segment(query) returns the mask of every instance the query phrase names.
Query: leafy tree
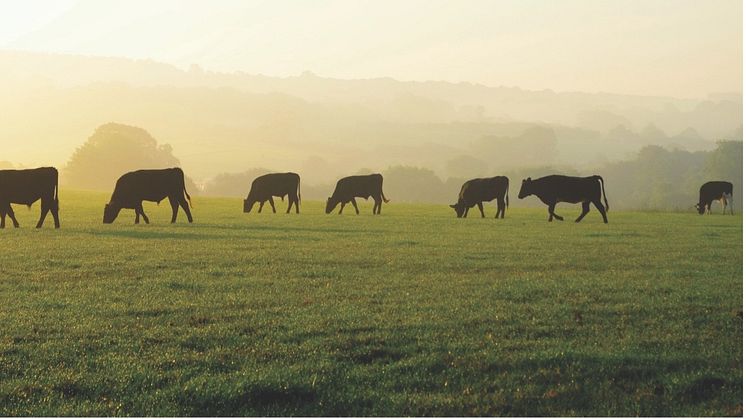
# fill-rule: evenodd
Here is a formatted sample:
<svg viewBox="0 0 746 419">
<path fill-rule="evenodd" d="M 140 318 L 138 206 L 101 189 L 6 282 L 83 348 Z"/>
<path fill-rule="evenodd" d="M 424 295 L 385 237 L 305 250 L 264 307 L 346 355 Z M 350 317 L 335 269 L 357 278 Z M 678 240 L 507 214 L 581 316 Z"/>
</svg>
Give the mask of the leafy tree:
<svg viewBox="0 0 746 419">
<path fill-rule="evenodd" d="M 222 173 L 206 183 L 203 192 L 205 195 L 220 196 L 246 197 L 249 192 L 251 184 L 255 178 L 273 171 L 262 168 L 254 168 L 241 173 Z"/>
<path fill-rule="evenodd" d="M 99 190 L 112 190 L 117 179 L 123 174 L 130 171 L 141 169 L 154 169 L 174 167 L 179 166 L 179 161 L 172 153 L 172 147 L 167 144 L 159 145 L 155 139 L 145 130 L 137 127 L 114 123 L 108 123 L 98 127 L 86 143 L 76 149 L 63 171 L 64 179 L 66 184 L 76 188 Z M 187 178 L 187 189 L 191 192 L 197 192 L 197 188 L 191 180 Z"/>
<path fill-rule="evenodd" d="M 384 177 L 384 192 L 387 198 L 400 202 L 446 202 L 447 198 L 447 192 L 444 187 L 443 183 L 435 174 L 432 170 L 421 168 L 406 166 L 394 166 L 388 168 L 382 173 Z"/>
<path fill-rule="evenodd" d="M 473 178 L 486 176 L 488 165 L 484 161 L 468 155 L 461 155 L 450 160 L 446 164 L 446 172 L 450 177 L 465 178 Z"/>
</svg>

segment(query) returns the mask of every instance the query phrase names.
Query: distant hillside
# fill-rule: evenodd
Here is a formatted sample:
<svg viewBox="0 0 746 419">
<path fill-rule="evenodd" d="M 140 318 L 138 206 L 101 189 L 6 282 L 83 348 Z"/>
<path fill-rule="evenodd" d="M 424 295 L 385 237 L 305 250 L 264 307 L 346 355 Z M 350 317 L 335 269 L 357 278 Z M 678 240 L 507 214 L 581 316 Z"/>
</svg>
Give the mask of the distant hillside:
<svg viewBox="0 0 746 419">
<path fill-rule="evenodd" d="M 114 121 L 145 128 L 157 138 L 174 146 L 174 154 L 196 179 L 204 180 L 224 172 L 240 172 L 252 167 L 271 167 L 308 172 L 308 178 L 321 182 L 363 167 L 380 170 L 394 164 L 426 166 L 447 177 L 449 161 L 465 155 L 480 160 L 489 172 L 536 164 L 562 164 L 581 168 L 597 166 L 598 161 L 614 161 L 631 156 L 643 146 L 652 144 L 692 151 L 714 149 L 716 139 L 741 140 L 742 102 L 741 95 L 721 95 L 702 100 L 525 90 L 465 83 L 427 82 L 402 82 L 387 78 L 364 80 L 334 80 L 306 73 L 297 77 L 278 78 L 240 73 L 229 74 L 206 72 L 195 66 L 187 71 L 152 61 L 13 52 L 0 52 L 0 86 L 5 94 L 0 96 L 0 136 L 3 140 L 5 159 L 25 165 L 63 163 L 99 124 Z M 549 148 L 534 148 L 538 144 L 549 144 Z"/>
</svg>

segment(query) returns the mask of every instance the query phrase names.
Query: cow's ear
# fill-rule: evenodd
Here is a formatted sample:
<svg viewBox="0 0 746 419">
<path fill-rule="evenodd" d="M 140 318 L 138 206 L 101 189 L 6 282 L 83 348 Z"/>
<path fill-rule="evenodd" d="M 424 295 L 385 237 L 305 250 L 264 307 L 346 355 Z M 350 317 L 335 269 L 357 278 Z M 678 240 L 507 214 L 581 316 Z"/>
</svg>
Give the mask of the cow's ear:
<svg viewBox="0 0 746 419">
<path fill-rule="evenodd" d="M 525 180 L 530 181 L 531 181 L 531 178 L 529 177 Z"/>
<path fill-rule="evenodd" d="M 456 205 L 449 205 L 450 207 L 455 209 L 456 207 Z"/>
</svg>

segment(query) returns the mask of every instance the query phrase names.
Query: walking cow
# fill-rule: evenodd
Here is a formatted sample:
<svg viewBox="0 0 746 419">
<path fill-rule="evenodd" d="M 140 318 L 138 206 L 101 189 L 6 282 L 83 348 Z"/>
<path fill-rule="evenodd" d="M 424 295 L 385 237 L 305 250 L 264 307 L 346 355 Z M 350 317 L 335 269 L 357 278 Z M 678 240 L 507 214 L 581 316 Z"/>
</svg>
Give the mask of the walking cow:
<svg viewBox="0 0 746 419">
<path fill-rule="evenodd" d="M 23 204 L 30 207 L 36 200 L 41 200 L 41 213 L 36 228 L 41 228 L 48 212 L 52 212 L 55 228 L 60 228 L 59 213 L 58 188 L 58 171 L 53 167 L 43 167 L 34 169 L 14 170 L 0 170 L 0 228 L 4 228 L 6 215 L 10 217 L 14 227 L 20 227 L 10 204 Z"/>
<path fill-rule="evenodd" d="M 244 201 L 243 212 L 250 213 L 255 203 L 259 201 L 260 205 L 258 211 L 260 214 L 266 201 L 268 200 L 274 214 L 276 211 L 273 196 L 283 199 L 287 194 L 289 203 L 286 213 L 289 213 L 294 204 L 297 213 L 299 213 L 300 193 L 300 178 L 298 174 L 290 172 L 288 173 L 276 173 L 266 174 L 256 178 L 252 183 L 251 188 L 247 197 Z"/>
<path fill-rule="evenodd" d="M 518 197 L 522 199 L 530 195 L 535 195 L 548 206 L 549 218 L 550 223 L 555 218 L 563 222 L 563 218 L 554 212 L 556 204 L 560 202 L 575 203 L 582 203 L 582 213 L 575 221 L 580 222 L 590 210 L 590 203 L 594 204 L 603 217 L 604 223 L 608 223 L 606 212 L 610 209 L 606 198 L 603 178 L 597 175 L 588 177 L 575 177 L 559 175 L 551 175 L 534 180 L 530 178 L 524 179 Z M 605 204 L 605 209 L 601 202 L 602 194 Z"/>
<path fill-rule="evenodd" d="M 466 218 L 470 208 L 477 204 L 483 219 L 485 217 L 482 202 L 488 202 L 496 199 L 498 209 L 495 218 L 504 218 L 506 208 L 509 204 L 508 192 L 509 186 L 509 179 L 503 175 L 490 178 L 482 178 L 472 179 L 464 183 L 460 191 L 458 200 L 456 204 L 449 206 L 455 210 L 458 218 Z"/>
<path fill-rule="evenodd" d="M 160 202 L 167 197 L 172 208 L 172 216 L 171 223 L 175 223 L 179 206 L 183 209 L 189 222 L 194 222 L 189 207 L 191 199 L 185 188 L 184 174 L 181 168 L 169 168 L 171 169 L 141 170 L 126 173 L 119 178 L 117 182 L 109 203 L 105 206 L 103 222 L 107 224 L 113 223 L 122 208 L 135 209 L 135 224 L 139 224 L 139 219 L 141 214 L 145 222 L 149 224 L 149 220 L 143 210 L 142 201 Z"/>
<path fill-rule="evenodd" d="M 733 215 L 733 203 L 732 199 L 733 193 L 733 184 L 725 181 L 711 181 L 702 185 L 699 192 L 699 202 L 695 205 L 700 215 L 704 214 L 706 209 L 707 214 L 711 214 L 711 205 L 713 200 L 720 200 L 723 210 L 723 214 L 725 214 L 726 207 L 730 201 L 730 207 L 731 215 Z"/>
<path fill-rule="evenodd" d="M 331 197 L 327 199 L 325 212 L 328 214 L 332 212 L 337 205 L 341 203 L 339 214 L 341 214 L 346 203 L 350 202 L 353 206 L 358 215 L 359 211 L 355 198 L 358 197 L 366 199 L 372 197 L 375 203 L 373 209 L 373 214 L 380 214 L 381 211 L 382 201 L 388 203 L 389 201 L 385 196 L 382 189 L 383 177 L 381 174 L 369 174 L 371 175 L 352 176 L 346 177 L 339 180 Z"/>
</svg>

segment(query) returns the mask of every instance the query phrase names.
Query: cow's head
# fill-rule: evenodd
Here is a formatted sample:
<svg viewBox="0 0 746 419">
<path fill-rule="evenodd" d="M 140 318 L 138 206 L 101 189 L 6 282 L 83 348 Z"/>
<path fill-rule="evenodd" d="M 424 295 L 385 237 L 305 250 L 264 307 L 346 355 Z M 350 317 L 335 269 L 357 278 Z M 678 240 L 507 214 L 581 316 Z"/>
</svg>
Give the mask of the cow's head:
<svg viewBox="0 0 746 419">
<path fill-rule="evenodd" d="M 254 200 L 245 199 L 243 202 L 243 212 L 246 213 L 250 213 L 256 201 Z"/>
<path fill-rule="evenodd" d="M 704 214 L 707 206 L 701 203 L 698 203 L 694 205 L 700 215 L 702 215 Z"/>
<path fill-rule="evenodd" d="M 522 183 L 518 196 L 519 199 L 522 199 L 532 194 L 532 181 L 530 177 L 528 178 L 523 180 Z"/>
<path fill-rule="evenodd" d="M 105 205 L 104 211 L 103 222 L 105 224 L 110 224 L 114 222 L 118 215 L 121 209 L 121 207 L 109 203 Z"/>
<path fill-rule="evenodd" d="M 456 212 L 457 218 L 462 218 L 464 214 L 466 209 L 466 205 L 462 199 L 458 199 L 460 200 L 455 204 L 449 206 Z"/>
<path fill-rule="evenodd" d="M 336 206 L 338 202 L 331 197 L 329 197 L 326 202 L 325 213 L 328 214 L 332 212 Z"/>
</svg>

